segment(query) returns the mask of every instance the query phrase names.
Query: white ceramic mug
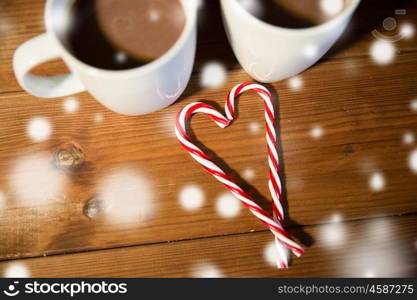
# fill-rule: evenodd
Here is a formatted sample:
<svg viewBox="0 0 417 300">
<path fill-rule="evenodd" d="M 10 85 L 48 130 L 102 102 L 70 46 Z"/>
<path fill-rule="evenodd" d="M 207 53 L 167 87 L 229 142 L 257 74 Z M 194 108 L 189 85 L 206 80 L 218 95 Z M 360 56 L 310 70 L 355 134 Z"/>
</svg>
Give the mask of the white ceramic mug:
<svg viewBox="0 0 417 300">
<path fill-rule="evenodd" d="M 75 57 L 66 49 L 61 39 L 73 0 L 47 0 L 45 14 L 46 33 L 32 39 L 19 46 L 15 52 L 13 60 L 14 72 L 19 83 L 26 91 L 35 96 L 47 98 L 62 97 L 87 90 L 102 104 L 115 112 L 130 115 L 139 115 L 149 113 L 163 108 L 175 102 L 186 88 L 193 68 L 196 44 L 196 22 L 198 3 L 194 0 L 181 0 L 186 17 L 186 23 L 183 31 L 176 43 L 161 57 L 143 66 L 133 69 L 117 71 L 99 69 L 86 64 Z M 70 70 L 69 74 L 47 77 L 35 76 L 29 72 L 33 67 L 55 58 L 62 58 Z"/>
<path fill-rule="evenodd" d="M 224 22 L 230 43 L 239 62 L 248 74 L 258 81 L 266 83 L 275 82 L 295 75 L 307 69 L 319 60 L 331 47 L 344 31 L 360 1 L 361 0 L 346 0 L 344 10 L 332 19 L 316 26 L 302 29 L 292 29 L 275 26 L 262 21 L 246 10 L 238 0 L 221 0 L 222 9 Z"/>
</svg>

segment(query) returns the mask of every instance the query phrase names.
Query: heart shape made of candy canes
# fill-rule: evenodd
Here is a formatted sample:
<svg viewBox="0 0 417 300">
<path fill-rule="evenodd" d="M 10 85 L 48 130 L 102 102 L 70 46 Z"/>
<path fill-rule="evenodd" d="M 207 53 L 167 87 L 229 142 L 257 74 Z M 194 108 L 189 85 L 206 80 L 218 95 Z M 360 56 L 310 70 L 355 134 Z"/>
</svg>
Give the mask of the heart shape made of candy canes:
<svg viewBox="0 0 417 300">
<path fill-rule="evenodd" d="M 197 162 L 198 162 L 219 181 L 225 185 L 232 193 L 236 197 L 263 223 L 267 226 L 274 235 L 278 256 L 277 264 L 278 268 L 288 268 L 289 251 L 292 251 L 296 256 L 300 256 L 304 251 L 291 237 L 284 229 L 283 223 L 284 219 L 284 214 L 282 194 L 282 185 L 279 174 L 279 157 L 276 147 L 277 141 L 277 137 L 274 125 L 275 123 L 275 116 L 272 95 L 266 88 L 259 84 L 253 83 L 243 83 L 235 86 L 228 95 L 225 108 L 225 116 L 219 112 L 212 106 L 201 102 L 197 102 L 186 105 L 177 115 L 175 129 L 176 135 L 182 145 Z M 255 202 L 252 197 L 236 184 L 233 179 L 214 163 L 212 159 L 193 143 L 186 131 L 186 125 L 194 113 L 203 113 L 208 115 L 220 128 L 226 128 L 231 124 L 235 117 L 235 100 L 238 96 L 247 91 L 255 91 L 264 101 L 266 125 L 266 136 L 268 152 L 269 178 L 268 184 L 272 199 L 272 208 L 273 212 L 272 216 Z"/>
</svg>

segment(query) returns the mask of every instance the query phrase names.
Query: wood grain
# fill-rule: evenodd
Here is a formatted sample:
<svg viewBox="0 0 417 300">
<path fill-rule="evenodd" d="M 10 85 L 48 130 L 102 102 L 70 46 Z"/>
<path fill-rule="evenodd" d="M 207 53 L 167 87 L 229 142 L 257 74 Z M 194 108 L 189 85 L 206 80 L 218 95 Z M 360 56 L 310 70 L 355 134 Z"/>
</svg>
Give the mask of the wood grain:
<svg viewBox="0 0 417 300">
<path fill-rule="evenodd" d="M 21 43 L 43 31 L 42 19 L 43 1 L 8 0 L 1 2 L 0 59 L 0 189 L 4 199 L 0 212 L 0 259 L 26 257 L 217 236 L 264 230 L 261 224 L 243 209 L 233 218 L 223 218 L 218 213 L 216 203 L 225 190 L 196 164 L 179 146 L 173 134 L 173 122 L 176 112 L 184 105 L 196 100 L 208 100 L 222 108 L 226 94 L 236 83 L 249 80 L 249 76 L 239 67 L 226 40 L 215 1 L 210 1 L 202 15 L 198 56 L 189 87 L 179 101 L 167 109 L 146 116 L 132 117 L 117 115 L 100 106 L 89 94 L 85 93 L 74 96 L 80 106 L 76 113 L 68 114 L 63 109 L 64 99 L 40 99 L 22 92 L 12 75 L 11 60 L 14 49 Z M 371 33 L 374 28 L 381 30 L 383 18 L 392 15 L 395 8 L 407 8 L 407 15 L 399 18 L 400 22 L 413 21 L 417 16 L 417 6 L 410 1 L 395 2 L 364 1 L 345 37 L 318 64 L 301 75 L 303 86 L 299 91 L 291 89 L 287 80 L 268 86 L 275 94 L 279 107 L 281 143 L 290 226 L 326 223 L 335 216 L 340 216 L 344 221 L 417 212 L 417 177 L 409 167 L 409 157 L 416 144 L 406 145 L 402 140 L 405 133 L 417 134 L 416 112 L 411 110 L 410 103 L 417 95 L 417 44 L 415 38 L 396 43 L 397 52 L 394 63 L 384 66 L 376 65 L 369 55 L 370 46 L 375 40 Z M 200 142 L 215 153 L 217 157 L 240 183 L 248 188 L 261 205 L 269 207 L 262 105 L 257 98 L 250 94 L 241 96 L 238 121 L 224 132 L 200 116 L 195 117 L 192 129 Z M 152 192 L 152 196 L 139 194 L 137 199 L 154 208 L 144 218 L 129 222 L 114 221 L 99 214 L 96 218 L 89 218 L 83 214 L 86 203 L 100 195 L 103 183 L 111 174 L 131 175 Z M 70 171 L 53 167 L 54 153 L 72 143 L 82 149 L 87 162 L 80 168 Z M 205 64 L 214 60 L 222 62 L 227 70 L 227 81 L 220 87 L 206 90 L 200 86 L 201 72 Z M 190 184 L 199 187 L 206 197 L 202 207 L 195 211 L 186 211 L 178 200 L 182 189 Z M 52 126 L 52 135 L 46 142 L 36 143 L 26 134 L 29 121 L 39 117 L 46 118 Z M 53 62 L 36 70 L 40 74 L 62 73 L 66 69 L 60 62 Z M 381 191 L 373 191 L 368 184 L 374 173 L 384 175 L 385 183 Z M 317 126 L 323 130 L 323 136 L 318 139 L 311 138 L 311 130 Z M 246 169 L 253 169 L 256 178 L 247 181 L 243 176 Z M 129 189 L 121 189 L 120 203 L 133 194 Z M 305 234 L 300 237 L 301 242 L 309 245 L 308 226 Z M 268 239 L 268 233 L 260 233 L 254 243 Z M 49 202 L 33 201 L 49 197 Z M 204 26 L 204 22 L 213 22 L 213 26 Z M 317 262 L 317 274 L 323 263 Z M 256 262 L 257 256 L 247 254 Z M 216 238 L 219 243 L 228 240 Z M 168 272 L 164 276 L 176 275 Z"/>
<path fill-rule="evenodd" d="M 271 263 L 270 247 L 272 241 L 269 232 L 259 232 L 222 237 L 132 247 L 21 260 L 0 263 L 0 271 L 9 275 L 12 269 L 24 270 L 34 277 L 202 277 L 206 276 L 243 277 L 344 277 L 396 277 L 415 276 L 417 268 L 416 250 L 417 230 L 417 216 L 381 218 L 337 224 L 327 224 L 305 227 L 306 232 L 314 238 L 314 242 L 307 253 L 299 259 L 294 259 L 289 270 L 277 270 Z M 291 232 L 297 234 L 298 228 Z"/>
</svg>

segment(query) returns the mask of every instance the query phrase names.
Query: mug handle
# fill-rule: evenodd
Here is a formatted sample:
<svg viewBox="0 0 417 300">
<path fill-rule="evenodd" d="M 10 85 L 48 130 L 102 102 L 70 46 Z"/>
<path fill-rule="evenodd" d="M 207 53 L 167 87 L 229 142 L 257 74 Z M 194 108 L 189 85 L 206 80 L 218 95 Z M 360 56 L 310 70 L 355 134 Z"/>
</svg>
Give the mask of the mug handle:
<svg viewBox="0 0 417 300">
<path fill-rule="evenodd" d="M 51 76 L 39 76 L 31 74 L 30 70 L 34 67 L 54 58 L 59 58 L 60 56 L 58 47 L 54 44 L 48 34 L 45 33 L 29 40 L 17 48 L 13 57 L 13 66 L 16 78 L 23 89 L 34 96 L 46 98 L 53 98 L 66 96 L 80 92 L 85 91 L 85 88 L 77 76 L 73 73 L 69 73 L 61 75 Z"/>
</svg>

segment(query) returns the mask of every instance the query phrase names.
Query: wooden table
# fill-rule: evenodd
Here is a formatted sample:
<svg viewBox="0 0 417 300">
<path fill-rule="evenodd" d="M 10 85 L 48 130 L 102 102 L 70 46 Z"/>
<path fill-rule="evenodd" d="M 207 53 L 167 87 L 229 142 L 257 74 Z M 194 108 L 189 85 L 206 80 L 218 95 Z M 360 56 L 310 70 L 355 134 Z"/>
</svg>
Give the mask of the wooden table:
<svg viewBox="0 0 417 300">
<path fill-rule="evenodd" d="M 223 187 L 197 165 L 179 146 L 173 132 L 173 122 L 176 112 L 186 104 L 198 100 L 207 100 L 222 106 L 227 92 L 237 83 L 251 80 L 235 59 L 224 34 L 217 1 L 207 1 L 201 13 L 197 59 L 190 84 L 182 97 L 171 107 L 145 116 L 129 117 L 113 113 L 102 107 L 87 93 L 59 99 L 40 99 L 26 94 L 17 83 L 12 71 L 12 55 L 18 45 L 44 31 L 43 18 L 44 0 L 2 0 L 0 6 L 0 267 L 3 276 L 67 277 L 179 277 L 202 276 L 251 277 L 365 276 L 417 276 L 417 196 L 416 143 L 413 139 L 417 132 L 417 99 L 417 36 L 390 44 L 395 48 L 393 61 L 383 65 L 377 63 L 369 51 L 377 40 L 371 33 L 375 28 L 389 37 L 398 32 L 383 30 L 383 19 L 394 16 L 399 24 L 416 25 L 417 11 L 416 1 L 364 0 L 346 34 L 320 62 L 299 76 L 302 86 L 298 89 L 292 88 L 289 80 L 267 85 L 273 92 L 279 104 L 279 125 L 285 180 L 289 231 L 307 248 L 304 256 L 294 260 L 289 270 L 278 270 L 271 264 L 273 236 L 245 209 L 236 205 Z M 262 105 L 253 93 L 240 98 L 239 117 L 233 126 L 223 131 L 200 115 L 194 118 L 193 129 L 200 142 L 215 153 L 218 161 L 224 164 L 238 182 L 247 187 L 263 207 L 271 207 L 267 186 L 267 170 Z M 226 69 L 226 81 L 218 87 L 205 88 L 200 85 L 206 65 L 219 62 Z M 53 61 L 33 71 L 42 75 L 60 74 L 66 70 L 61 62 Z M 395 9 L 406 9 L 406 15 L 395 15 Z"/>
</svg>

